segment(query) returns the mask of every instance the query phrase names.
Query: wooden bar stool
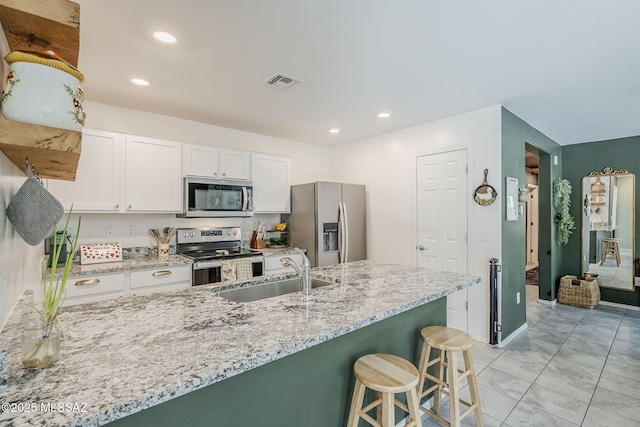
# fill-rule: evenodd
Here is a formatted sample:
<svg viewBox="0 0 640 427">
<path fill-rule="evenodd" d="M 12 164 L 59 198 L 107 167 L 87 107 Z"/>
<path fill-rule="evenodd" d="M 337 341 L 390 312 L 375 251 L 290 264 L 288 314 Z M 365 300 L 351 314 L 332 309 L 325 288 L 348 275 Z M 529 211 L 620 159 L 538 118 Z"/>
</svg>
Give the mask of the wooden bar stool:
<svg viewBox="0 0 640 427">
<path fill-rule="evenodd" d="M 420 409 L 443 424 L 454 427 L 459 427 L 461 420 L 474 411 L 476 426 L 484 426 L 483 417 L 476 379 L 471 356 L 471 351 L 474 341 L 471 336 L 459 330 L 443 326 L 432 326 L 421 329 L 423 344 L 419 367 L 420 377 L 418 388 L 418 397 L 420 401 L 429 393 L 434 392 L 434 402 L 431 411 L 420 404 Z M 441 393 L 448 395 L 450 400 L 450 421 L 446 420 L 439 415 L 441 407 Z M 472 402 L 470 403 L 460 398 L 460 380 L 467 378 Z M 458 369 L 457 352 L 462 352 L 465 370 Z M 434 385 L 424 390 L 425 382 L 428 378 Z M 468 407 L 461 415 L 459 402 Z M 435 376 L 426 371 L 435 365 Z M 435 357 L 430 359 L 432 347 L 435 351 Z M 445 381 L 445 368 L 447 368 Z"/>
<path fill-rule="evenodd" d="M 608 254 L 612 254 L 616 260 L 617 266 L 619 266 L 621 262 L 620 256 L 619 245 L 620 239 L 616 238 L 603 238 L 603 245 L 601 265 L 604 265 Z"/>
<path fill-rule="evenodd" d="M 416 368 L 409 362 L 402 358 L 387 354 L 369 354 L 358 359 L 354 365 L 354 372 L 356 380 L 348 421 L 347 427 L 358 427 L 360 417 L 375 427 L 395 427 L 395 406 L 399 407 L 409 414 L 410 419 L 405 426 L 422 427 L 418 400 L 416 389 L 420 376 Z M 378 398 L 370 404 L 362 407 L 366 387 L 378 393 Z M 405 392 L 408 405 L 403 404 L 395 399 L 395 394 Z M 371 418 L 367 413 L 377 406 L 376 419 Z"/>
</svg>

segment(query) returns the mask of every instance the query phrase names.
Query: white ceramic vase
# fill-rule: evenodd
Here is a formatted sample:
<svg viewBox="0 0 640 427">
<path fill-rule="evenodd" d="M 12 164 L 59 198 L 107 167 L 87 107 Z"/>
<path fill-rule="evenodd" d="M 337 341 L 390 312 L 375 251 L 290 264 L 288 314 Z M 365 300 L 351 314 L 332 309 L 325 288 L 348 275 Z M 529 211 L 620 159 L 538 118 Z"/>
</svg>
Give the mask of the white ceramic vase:
<svg viewBox="0 0 640 427">
<path fill-rule="evenodd" d="M 83 95 L 78 78 L 64 71 L 42 64 L 27 62 L 15 62 L 10 65 L 12 70 L 7 77 L 7 82 L 2 98 L 2 111 L 5 118 L 10 120 L 78 131 L 83 130 L 85 115 L 82 109 Z"/>
</svg>

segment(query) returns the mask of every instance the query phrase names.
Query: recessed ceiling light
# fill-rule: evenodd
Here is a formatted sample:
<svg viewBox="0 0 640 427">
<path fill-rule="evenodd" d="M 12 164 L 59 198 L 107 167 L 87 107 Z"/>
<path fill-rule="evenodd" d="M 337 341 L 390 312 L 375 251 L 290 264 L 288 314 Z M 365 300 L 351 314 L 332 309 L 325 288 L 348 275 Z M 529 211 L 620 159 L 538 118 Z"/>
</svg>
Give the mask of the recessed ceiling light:
<svg viewBox="0 0 640 427">
<path fill-rule="evenodd" d="M 149 86 L 150 83 L 146 80 L 138 78 L 133 78 L 129 81 L 135 85 L 142 86 Z"/>
<path fill-rule="evenodd" d="M 147 33 L 155 40 L 161 43 L 166 44 L 176 44 L 180 34 L 176 31 L 171 28 L 164 26 L 152 26 L 147 28 Z"/>
<path fill-rule="evenodd" d="M 382 118 L 388 118 L 391 114 L 388 112 L 381 112 L 379 113 L 378 113 L 377 117 Z"/>
<path fill-rule="evenodd" d="M 340 129 L 336 128 L 331 128 L 333 129 L 329 129 L 329 132 L 333 134 L 339 133 L 340 131 Z"/>
<path fill-rule="evenodd" d="M 158 31 L 153 31 L 152 36 L 154 39 L 162 43 L 167 44 L 175 44 L 177 41 L 177 37 L 167 31 L 157 30 Z"/>
</svg>

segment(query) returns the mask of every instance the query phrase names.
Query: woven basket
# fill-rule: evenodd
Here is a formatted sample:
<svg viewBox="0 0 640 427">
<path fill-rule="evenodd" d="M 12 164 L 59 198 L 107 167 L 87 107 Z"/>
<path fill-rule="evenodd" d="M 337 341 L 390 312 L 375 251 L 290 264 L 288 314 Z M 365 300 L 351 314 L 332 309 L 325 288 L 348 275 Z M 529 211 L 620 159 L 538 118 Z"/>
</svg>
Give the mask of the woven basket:
<svg viewBox="0 0 640 427">
<path fill-rule="evenodd" d="M 561 278 L 559 291 L 558 294 L 558 301 L 563 304 L 587 308 L 594 308 L 600 303 L 600 289 L 598 284 L 598 280 L 594 278 L 590 281 L 579 279 L 575 276 L 568 275 Z"/>
</svg>

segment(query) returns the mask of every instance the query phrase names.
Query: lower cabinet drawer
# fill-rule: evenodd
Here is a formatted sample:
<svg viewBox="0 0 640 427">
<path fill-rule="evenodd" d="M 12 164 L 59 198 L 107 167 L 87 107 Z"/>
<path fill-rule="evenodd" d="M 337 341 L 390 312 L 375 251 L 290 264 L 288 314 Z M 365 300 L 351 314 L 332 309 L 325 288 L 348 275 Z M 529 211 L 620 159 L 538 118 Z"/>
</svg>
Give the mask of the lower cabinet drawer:
<svg viewBox="0 0 640 427">
<path fill-rule="evenodd" d="M 70 277 L 67 281 L 65 302 L 72 304 L 86 302 L 89 300 L 94 301 L 111 298 L 124 294 L 125 286 L 125 275 L 121 273 L 115 274 L 95 276 L 82 276 Z"/>
<path fill-rule="evenodd" d="M 144 288 L 154 286 L 162 286 L 161 290 L 172 284 L 190 286 L 192 268 L 190 264 L 186 266 L 166 268 L 161 268 L 132 272 L 130 286 L 132 291 L 135 289 Z"/>
</svg>

